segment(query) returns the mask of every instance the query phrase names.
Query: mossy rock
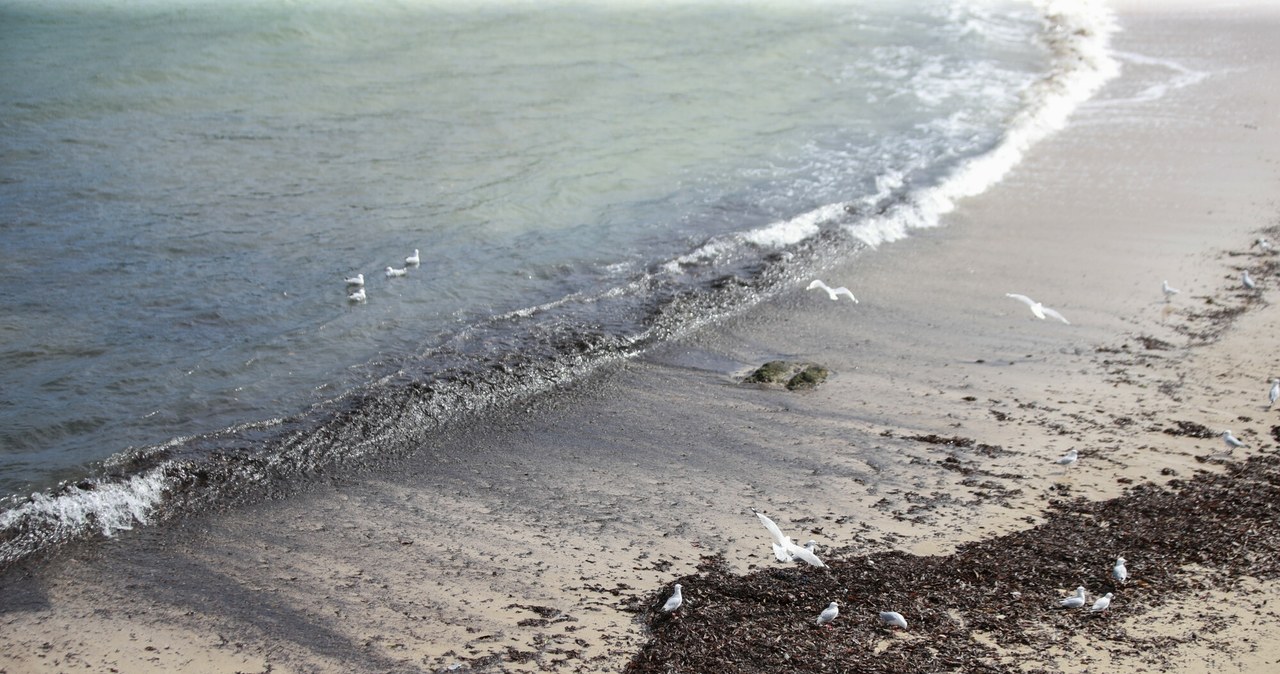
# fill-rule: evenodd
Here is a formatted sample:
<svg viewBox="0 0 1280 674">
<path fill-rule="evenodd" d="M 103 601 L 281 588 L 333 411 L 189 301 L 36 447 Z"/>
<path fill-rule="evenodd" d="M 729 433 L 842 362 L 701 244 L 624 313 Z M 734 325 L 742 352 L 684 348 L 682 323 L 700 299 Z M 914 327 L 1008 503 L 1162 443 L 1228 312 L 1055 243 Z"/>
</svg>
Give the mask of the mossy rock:
<svg viewBox="0 0 1280 674">
<path fill-rule="evenodd" d="M 745 377 L 743 382 L 747 384 L 782 384 L 789 390 L 812 389 L 823 383 L 829 374 L 827 368 L 817 364 L 805 362 L 779 361 L 768 361 Z"/>
</svg>

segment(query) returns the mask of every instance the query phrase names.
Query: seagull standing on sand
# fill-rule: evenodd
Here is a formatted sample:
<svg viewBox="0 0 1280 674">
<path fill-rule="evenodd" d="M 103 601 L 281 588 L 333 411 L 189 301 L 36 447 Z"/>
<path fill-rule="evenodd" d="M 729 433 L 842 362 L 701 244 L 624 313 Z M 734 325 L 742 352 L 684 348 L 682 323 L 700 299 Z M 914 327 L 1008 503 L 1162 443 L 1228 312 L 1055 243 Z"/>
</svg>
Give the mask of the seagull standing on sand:
<svg viewBox="0 0 1280 674">
<path fill-rule="evenodd" d="M 825 565 L 813 552 L 812 541 L 804 547 L 798 546 L 787 536 L 783 535 L 777 525 L 769 518 L 763 514 L 754 510 L 753 511 L 771 535 L 773 539 L 772 547 L 776 558 L 780 561 L 788 562 L 798 558 L 815 567 L 824 567 Z"/>
<path fill-rule="evenodd" d="M 1248 446 L 1233 435 L 1231 430 L 1225 430 L 1222 435 L 1222 439 L 1228 448 L 1228 451 L 1232 451 L 1236 448 L 1248 448 Z"/>
<path fill-rule="evenodd" d="M 415 248 L 413 254 L 405 258 L 406 264 L 412 266 L 416 266 L 420 264 L 419 250 Z"/>
<path fill-rule="evenodd" d="M 1280 400 L 1280 378 L 1271 380 L 1272 385 L 1269 392 L 1269 397 L 1270 405 L 1274 405 L 1278 398 Z"/>
<path fill-rule="evenodd" d="M 345 279 L 345 283 L 350 286 L 364 286 L 364 278 L 362 273 L 360 273 L 355 276 Z"/>
<path fill-rule="evenodd" d="M 819 626 L 827 625 L 833 621 L 839 615 L 839 611 L 837 602 L 833 601 L 821 613 L 818 617 L 816 623 Z"/>
<path fill-rule="evenodd" d="M 662 612 L 668 614 L 672 613 L 681 607 L 683 602 L 682 593 L 682 585 L 677 583 L 674 586 L 673 594 L 667 600 L 661 609 Z"/>
<path fill-rule="evenodd" d="M 1057 463 L 1063 465 L 1070 465 L 1075 463 L 1078 459 L 1078 453 L 1076 449 L 1072 449 L 1056 460 Z"/>
<path fill-rule="evenodd" d="M 408 273 L 406 268 L 399 268 L 387 267 L 385 271 L 385 276 L 389 278 L 394 277 L 399 277 L 404 276 Z"/>
<path fill-rule="evenodd" d="M 1256 289 L 1256 284 L 1249 274 L 1248 270 L 1246 270 L 1242 273 L 1241 280 L 1245 288 L 1252 290 Z"/>
<path fill-rule="evenodd" d="M 1115 562 L 1112 574 L 1113 579 L 1122 584 L 1126 583 L 1128 576 L 1128 572 L 1125 563 L 1126 560 L 1122 557 L 1118 557 Z"/>
<path fill-rule="evenodd" d="M 1169 301 L 1173 295 L 1177 294 L 1181 291 L 1177 289 L 1170 286 L 1167 280 L 1162 282 L 1162 291 L 1167 301 Z"/>
<path fill-rule="evenodd" d="M 1035 316 L 1041 320 L 1045 320 L 1047 316 L 1059 320 L 1065 324 L 1069 324 L 1069 321 L 1060 313 L 1055 310 L 1045 307 L 1040 303 L 1027 296 L 1014 293 L 1006 293 L 1006 296 L 1017 300 L 1027 305 Z"/>
<path fill-rule="evenodd" d="M 1074 609 L 1083 607 L 1086 600 L 1086 592 L 1084 587 L 1080 586 L 1076 590 L 1074 595 L 1058 601 L 1058 607 L 1063 608 Z"/>
<path fill-rule="evenodd" d="M 839 295 L 846 295 L 853 303 L 858 303 L 858 301 L 847 287 L 842 286 L 834 289 L 830 287 L 822 281 L 815 279 L 808 286 L 805 290 L 811 290 L 817 288 L 824 290 L 832 301 L 838 301 Z"/>
<path fill-rule="evenodd" d="M 1262 252 L 1271 252 L 1272 248 L 1272 245 L 1266 237 L 1260 237 L 1250 246 L 1252 247 L 1256 246 L 1261 248 Z"/>
<path fill-rule="evenodd" d="M 356 291 L 348 295 L 349 301 L 356 302 L 364 302 L 366 299 L 366 290 L 362 287 Z"/>
<path fill-rule="evenodd" d="M 1091 612 L 1101 612 L 1107 610 L 1111 602 L 1114 593 L 1108 593 L 1097 599 L 1090 609 Z"/>
<path fill-rule="evenodd" d="M 904 630 L 908 628 L 906 620 L 900 613 L 892 611 L 879 612 L 879 619 L 885 624 L 890 627 L 898 627 Z"/>
</svg>

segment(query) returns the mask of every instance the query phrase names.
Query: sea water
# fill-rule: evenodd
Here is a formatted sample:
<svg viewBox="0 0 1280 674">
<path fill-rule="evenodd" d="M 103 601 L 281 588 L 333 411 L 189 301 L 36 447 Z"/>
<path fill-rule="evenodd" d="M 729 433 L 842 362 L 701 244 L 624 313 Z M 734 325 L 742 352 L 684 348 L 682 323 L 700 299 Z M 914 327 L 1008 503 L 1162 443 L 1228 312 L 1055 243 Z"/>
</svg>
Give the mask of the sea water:
<svg viewBox="0 0 1280 674">
<path fill-rule="evenodd" d="M 838 259 L 935 225 L 954 202 L 994 183 L 1115 70 L 1106 50 L 1111 16 L 1087 3 L 916 0 L 647 2 L 371 0 L 357 3 L 182 0 L 0 0 L 0 497 L 0 563 L 87 532 L 104 534 L 346 465 L 388 460 L 419 447 L 433 429 L 571 381 L 584 372 L 768 296 Z M 344 278 L 364 274 L 366 299 L 352 302 Z M 387 278 L 417 248 L 422 263 Z"/>
</svg>

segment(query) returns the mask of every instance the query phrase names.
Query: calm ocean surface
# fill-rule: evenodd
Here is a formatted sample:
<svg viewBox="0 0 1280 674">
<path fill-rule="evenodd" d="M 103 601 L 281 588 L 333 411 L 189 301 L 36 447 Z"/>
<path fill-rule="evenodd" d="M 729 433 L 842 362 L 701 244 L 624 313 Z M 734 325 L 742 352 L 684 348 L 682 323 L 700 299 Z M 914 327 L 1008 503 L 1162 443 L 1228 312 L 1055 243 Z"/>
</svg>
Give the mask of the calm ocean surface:
<svg viewBox="0 0 1280 674">
<path fill-rule="evenodd" d="M 985 190 L 1106 77 L 1107 13 L 1087 11 L 1051 22 L 1038 4 L 1009 1 L 482 2 L 16 1 L 0 2 L 0 497 L 0 562 L 81 533 L 105 533 L 331 466 L 410 451 L 438 424 L 545 388 L 792 284 L 837 258 L 935 223 L 953 199 Z M 363 272 L 367 300 L 351 302 L 343 279 Z M 384 276 L 416 248 L 423 262 L 401 278 Z"/>
</svg>

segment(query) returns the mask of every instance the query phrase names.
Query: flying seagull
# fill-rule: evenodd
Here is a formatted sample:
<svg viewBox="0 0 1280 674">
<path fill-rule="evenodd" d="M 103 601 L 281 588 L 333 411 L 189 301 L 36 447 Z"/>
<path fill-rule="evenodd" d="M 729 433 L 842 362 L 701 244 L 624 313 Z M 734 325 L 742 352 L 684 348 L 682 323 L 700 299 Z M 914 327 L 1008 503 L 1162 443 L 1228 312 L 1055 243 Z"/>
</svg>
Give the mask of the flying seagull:
<svg viewBox="0 0 1280 674">
<path fill-rule="evenodd" d="M 1112 576 L 1119 583 L 1123 584 L 1127 581 L 1128 573 L 1125 563 L 1126 560 L 1122 557 L 1118 557 L 1115 562 L 1113 569 Z"/>
<path fill-rule="evenodd" d="M 781 531 L 773 521 L 762 513 L 758 512 L 753 509 L 753 511 L 771 535 L 773 539 L 772 547 L 776 558 L 780 561 L 788 562 L 798 558 L 815 567 L 824 567 L 825 565 L 814 553 L 811 546 L 802 547 L 795 544 L 790 537 L 783 535 Z"/>
<path fill-rule="evenodd" d="M 858 303 L 858 301 L 847 287 L 842 286 L 834 289 L 830 287 L 822 281 L 815 279 L 808 286 L 805 290 L 811 290 L 817 288 L 824 290 L 832 301 L 837 301 L 840 295 L 846 295 L 853 303 Z"/>
<path fill-rule="evenodd" d="M 364 278 L 362 273 L 360 273 L 355 276 L 345 279 L 345 283 L 350 286 L 364 286 Z"/>
<path fill-rule="evenodd" d="M 908 628 L 906 620 L 900 613 L 892 611 L 879 612 L 879 618 L 882 622 L 891 627 L 898 627 L 904 630 Z"/>
<path fill-rule="evenodd" d="M 1076 589 L 1075 594 L 1069 597 L 1062 599 L 1058 602 L 1058 606 L 1062 608 L 1068 608 L 1073 609 L 1083 607 L 1086 601 L 1085 597 L 1086 593 L 1085 588 L 1082 586 Z"/>
<path fill-rule="evenodd" d="M 1050 308 L 1044 306 L 1040 303 L 1024 295 L 1013 293 L 1006 293 L 1006 296 L 1017 300 L 1027 305 L 1035 316 L 1041 320 L 1045 320 L 1046 316 L 1059 320 L 1065 324 L 1069 324 L 1069 321 L 1060 313 Z"/>
<path fill-rule="evenodd" d="M 816 620 L 816 624 L 819 626 L 829 625 L 838 615 L 839 611 L 837 602 L 833 601 L 821 613 Z"/>
<path fill-rule="evenodd" d="M 672 613 L 681 607 L 683 602 L 682 591 L 682 585 L 678 583 L 674 585 L 673 592 L 662 607 L 661 611 L 668 614 Z"/>
</svg>

